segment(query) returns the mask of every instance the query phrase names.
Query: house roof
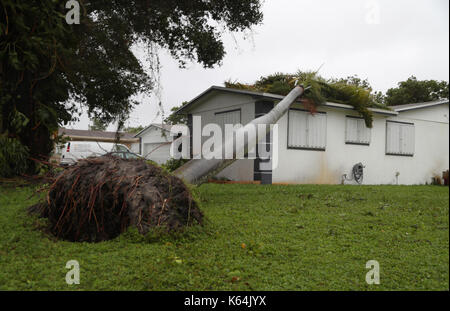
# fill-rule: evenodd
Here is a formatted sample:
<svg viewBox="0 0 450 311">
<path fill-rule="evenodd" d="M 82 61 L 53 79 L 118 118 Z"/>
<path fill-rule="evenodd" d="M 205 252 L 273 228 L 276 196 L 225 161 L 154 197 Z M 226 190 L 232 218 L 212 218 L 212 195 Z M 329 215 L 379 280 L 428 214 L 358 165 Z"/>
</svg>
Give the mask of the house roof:
<svg viewBox="0 0 450 311">
<path fill-rule="evenodd" d="M 229 88 L 218 86 L 212 86 L 200 94 L 176 111 L 175 113 L 182 113 L 193 105 L 199 100 L 205 96 L 211 93 L 216 92 L 225 92 L 239 94 L 244 95 L 248 95 L 259 98 L 268 98 L 280 100 L 285 97 L 280 95 L 269 93 L 265 93 L 252 91 Z"/>
<path fill-rule="evenodd" d="M 151 127 L 155 127 L 167 131 L 171 132 L 170 131 L 172 127 L 172 125 L 168 124 L 163 124 L 153 123 L 151 124 L 133 136 L 133 137 L 137 137 L 139 136 L 146 131 Z"/>
<path fill-rule="evenodd" d="M 442 99 L 440 100 L 433 101 L 418 103 L 406 104 L 402 105 L 390 106 L 390 108 L 397 112 L 412 110 L 416 109 L 420 109 L 428 107 L 436 106 L 437 105 L 448 104 L 450 100 L 446 99 Z"/>
<path fill-rule="evenodd" d="M 95 139 L 98 140 L 114 140 L 116 137 L 116 132 L 105 131 L 91 130 L 82 130 L 74 129 L 58 128 L 58 135 L 62 135 L 67 136 L 74 138 L 80 139 L 85 138 L 91 140 Z M 131 140 L 135 139 L 133 134 L 122 132 L 120 132 L 120 140 Z"/>
<path fill-rule="evenodd" d="M 252 91 L 230 88 L 223 87 L 219 86 L 212 86 L 206 90 L 183 106 L 174 113 L 184 113 L 188 110 L 196 103 L 202 98 L 211 93 L 218 92 L 224 92 L 251 96 L 257 99 L 282 100 L 286 96 L 276 94 L 261 92 Z M 351 110 L 354 110 L 354 107 L 350 105 L 328 102 L 322 105 L 324 106 Z M 375 108 L 370 108 L 368 109 L 376 113 L 397 116 L 398 112 L 392 110 Z"/>
</svg>

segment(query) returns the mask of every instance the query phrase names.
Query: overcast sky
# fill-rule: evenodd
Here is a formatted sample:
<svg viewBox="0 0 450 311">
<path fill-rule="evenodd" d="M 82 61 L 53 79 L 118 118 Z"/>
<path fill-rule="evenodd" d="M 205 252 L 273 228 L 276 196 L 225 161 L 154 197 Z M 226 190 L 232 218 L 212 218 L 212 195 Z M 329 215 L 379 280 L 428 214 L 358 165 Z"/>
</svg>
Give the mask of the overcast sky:
<svg viewBox="0 0 450 311">
<path fill-rule="evenodd" d="M 319 74 L 325 77 L 344 77 L 355 74 L 362 78 L 367 78 L 375 90 L 385 91 L 414 74 L 419 79 L 449 80 L 449 0 L 443 0 L 299 0 L 265 0 L 263 6 L 264 19 L 263 24 L 252 29 L 251 35 L 233 34 L 225 34 L 223 38 L 227 54 L 223 60 L 222 65 L 213 69 L 204 69 L 199 64 L 189 64 L 186 69 L 178 69 L 178 63 L 163 50 L 159 52 L 161 64 L 161 100 L 167 117 L 171 108 L 191 99 L 213 85 L 223 85 L 224 81 L 229 79 L 244 82 L 253 82 L 260 77 L 276 72 L 294 72 L 298 70 L 316 70 L 323 64 Z M 140 98 L 141 103 L 134 111 L 126 125 L 135 126 L 161 122 L 161 117 L 157 117 L 159 99 L 153 98 Z M 84 115 L 80 122 L 69 124 L 69 128 L 87 129 L 89 121 Z M 108 130 L 115 130 L 114 126 L 110 124 Z"/>
</svg>

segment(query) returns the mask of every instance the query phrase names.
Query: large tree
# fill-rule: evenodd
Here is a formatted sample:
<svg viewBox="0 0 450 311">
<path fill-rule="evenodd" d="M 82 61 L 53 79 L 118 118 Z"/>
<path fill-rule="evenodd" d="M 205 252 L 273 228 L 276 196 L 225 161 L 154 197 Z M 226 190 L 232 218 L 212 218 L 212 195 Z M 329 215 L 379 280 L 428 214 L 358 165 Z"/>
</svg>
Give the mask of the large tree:
<svg viewBox="0 0 450 311">
<path fill-rule="evenodd" d="M 49 0 L 34 1 L 24 0 L 0 0 L 0 134 L 17 139 L 28 148 L 31 157 L 45 159 L 52 149 L 52 135 L 59 126 L 77 118 L 82 107 L 87 108 L 89 115 L 107 123 L 124 120 L 136 103 L 132 96 L 142 93 L 150 94 L 154 86 L 152 75 L 131 51 L 135 45 L 146 47 L 150 59 L 156 47 L 167 49 L 183 66 L 187 61 L 196 61 L 209 68 L 219 64 L 226 53 L 220 35 L 225 31 L 241 31 L 261 22 L 262 18 L 259 0 L 243 0 L 239 1 L 223 0 L 79 0 L 81 11 L 80 24 L 67 24 L 65 16 L 68 10 L 65 6 L 67 1 Z"/>
<path fill-rule="evenodd" d="M 449 85 L 447 81 L 427 80 L 417 80 L 416 76 L 412 76 L 406 80 L 398 83 L 398 87 L 389 89 L 386 93 L 385 98 L 385 103 L 389 106 L 423 102 L 431 101 L 440 99 L 449 98 Z"/>
</svg>

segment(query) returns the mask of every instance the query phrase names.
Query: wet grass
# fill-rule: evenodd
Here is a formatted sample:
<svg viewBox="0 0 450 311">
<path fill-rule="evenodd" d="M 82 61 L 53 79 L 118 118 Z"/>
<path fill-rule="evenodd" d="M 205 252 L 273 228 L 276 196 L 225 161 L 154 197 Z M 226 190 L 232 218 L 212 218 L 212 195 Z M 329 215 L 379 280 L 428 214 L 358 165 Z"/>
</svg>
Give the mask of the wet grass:
<svg viewBox="0 0 450 311">
<path fill-rule="evenodd" d="M 195 190 L 207 219 L 205 226 L 189 228 L 185 233 L 174 236 L 162 236 L 156 233 L 144 237 L 131 230 L 113 240 L 94 244 L 59 241 L 45 232 L 45 220 L 27 216 L 26 207 L 34 203 L 36 199 L 26 200 L 34 191 L 33 187 L 0 186 L 0 290 L 449 290 L 449 188 L 434 186 L 335 186 L 301 185 L 296 186 L 232 185 L 206 184 Z M 77 260 L 80 265 L 80 285 L 66 285 L 66 262 L 70 260 Z M 368 260 L 377 260 L 380 265 L 380 285 L 368 285 L 365 280 Z"/>
</svg>

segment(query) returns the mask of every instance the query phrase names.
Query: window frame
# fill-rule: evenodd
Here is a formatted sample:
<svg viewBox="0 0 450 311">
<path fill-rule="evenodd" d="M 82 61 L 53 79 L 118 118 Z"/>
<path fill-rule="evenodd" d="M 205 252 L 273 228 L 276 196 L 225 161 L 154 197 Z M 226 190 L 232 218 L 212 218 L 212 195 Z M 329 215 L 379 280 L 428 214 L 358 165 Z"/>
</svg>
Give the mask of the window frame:
<svg viewBox="0 0 450 311">
<path fill-rule="evenodd" d="M 289 113 L 291 110 L 298 111 L 306 112 L 310 114 L 311 114 L 311 111 L 305 109 L 295 108 L 290 108 L 288 109 L 287 118 L 288 118 L 287 123 L 287 142 L 286 140 L 287 149 L 298 150 L 314 151 L 318 151 L 322 152 L 326 151 L 327 139 L 327 123 L 328 121 L 326 119 L 325 126 L 326 124 L 325 133 L 325 146 L 324 148 L 306 147 L 302 147 L 290 146 L 289 143 L 289 128 L 291 120 L 290 119 L 290 113 Z M 327 112 L 319 111 L 317 111 L 313 113 L 327 115 Z"/>
<path fill-rule="evenodd" d="M 350 118 L 357 119 L 365 121 L 364 118 L 356 116 L 348 115 L 346 115 L 345 118 L 345 144 L 348 145 L 355 145 L 366 146 L 370 146 L 372 139 L 372 137 L 371 128 L 368 128 L 370 132 L 370 139 L 368 143 L 362 142 L 355 142 L 347 141 L 347 118 Z"/>
<path fill-rule="evenodd" d="M 385 135 L 385 155 L 393 156 L 410 157 L 414 157 L 415 153 L 415 144 L 414 147 L 414 151 L 412 154 L 408 154 L 394 153 L 387 152 L 388 146 L 388 123 L 394 123 L 408 125 L 412 125 L 414 128 L 414 140 L 415 138 L 415 124 L 410 122 L 398 121 L 390 120 L 386 120 Z"/>
</svg>

